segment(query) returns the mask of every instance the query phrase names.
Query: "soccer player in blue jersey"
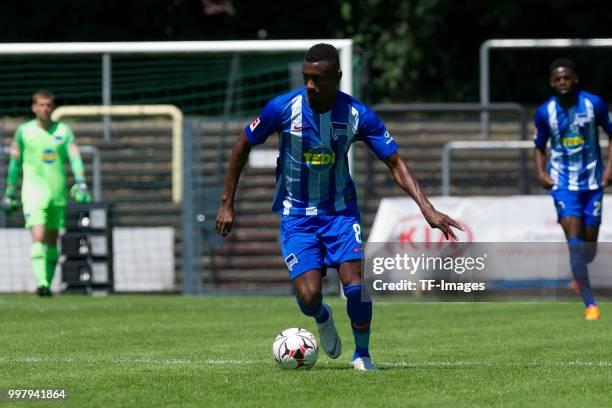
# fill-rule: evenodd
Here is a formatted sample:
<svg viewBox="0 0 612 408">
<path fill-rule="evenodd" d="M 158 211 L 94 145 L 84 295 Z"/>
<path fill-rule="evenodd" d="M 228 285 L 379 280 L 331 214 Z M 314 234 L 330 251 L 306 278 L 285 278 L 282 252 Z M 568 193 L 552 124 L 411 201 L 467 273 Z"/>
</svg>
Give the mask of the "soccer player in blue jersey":
<svg viewBox="0 0 612 408">
<path fill-rule="evenodd" d="M 599 320 L 600 311 L 596 304 L 589 281 L 587 264 L 593 260 L 596 254 L 597 241 L 602 212 L 603 187 L 607 186 L 612 179 L 612 144 L 610 145 L 607 163 L 604 170 L 599 144 L 598 127 L 601 126 L 608 135 L 612 137 L 612 116 L 603 100 L 597 96 L 578 89 L 578 78 L 574 64 L 571 60 L 563 58 L 554 61 L 550 66 L 550 83 L 556 94 L 539 107 L 535 115 L 535 163 L 538 179 L 543 187 L 550 190 L 557 210 L 558 220 L 564 231 L 569 246 L 571 267 L 574 278 L 574 287 L 580 292 L 586 307 L 585 320 Z M 546 144 L 551 139 L 550 158 L 547 165 Z"/>
<path fill-rule="evenodd" d="M 230 232 L 234 221 L 234 199 L 239 178 L 252 146 L 263 143 L 271 133 L 279 134 L 279 157 L 277 161 L 277 180 L 273 210 L 281 214 L 280 237 L 283 255 L 297 294 L 297 302 L 302 312 L 316 320 L 323 350 L 332 358 L 338 358 L 341 352 L 341 342 L 336 330 L 330 307 L 322 302 L 321 281 L 328 267 L 337 268 L 347 300 L 347 312 L 350 319 L 356 347 L 353 357 L 353 367 L 358 370 L 376 370 L 369 353 L 370 325 L 372 317 L 372 304 L 362 283 L 362 242 L 360 218 L 355 187 L 349 173 L 347 152 L 352 142 L 362 141 L 388 166 L 394 179 L 418 204 L 425 218 L 432 227 L 441 229 L 446 237 L 457 238 L 450 227 L 463 229 L 458 223 L 446 215 L 435 210 L 398 153 L 398 146 L 377 116 L 363 103 L 337 89 L 342 75 L 337 50 L 329 44 L 317 44 L 307 51 L 303 65 L 304 88 L 276 97 L 267 104 L 257 119 L 247 126 L 235 142 L 229 164 L 224 190 L 216 219 L 216 229 L 224 237 Z"/>
</svg>

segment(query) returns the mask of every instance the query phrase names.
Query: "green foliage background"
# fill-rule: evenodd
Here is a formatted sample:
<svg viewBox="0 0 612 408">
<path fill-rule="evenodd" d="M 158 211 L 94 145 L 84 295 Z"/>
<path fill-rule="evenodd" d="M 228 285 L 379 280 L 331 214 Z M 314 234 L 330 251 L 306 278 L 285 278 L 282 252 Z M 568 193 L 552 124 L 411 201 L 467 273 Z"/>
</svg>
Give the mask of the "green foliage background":
<svg viewBox="0 0 612 408">
<path fill-rule="evenodd" d="M 612 37 L 612 9 L 605 0 L 500 0 L 496 1 L 466 0 L 294 0 L 289 4 L 233 0 L 234 14 L 205 15 L 201 0 L 162 0 L 86 2 L 79 0 L 26 0 L 17 2 L 1 2 L 0 13 L 3 28 L 0 38 L 3 42 L 90 41 L 286 39 L 301 38 L 353 38 L 369 67 L 367 94 L 370 102 L 447 101 L 478 101 L 478 52 L 481 42 L 491 38 L 579 38 Z M 608 74 L 611 68 L 609 49 L 594 50 L 494 51 L 492 57 L 492 100 L 538 103 L 549 94 L 547 65 L 556 57 L 568 55 L 577 61 L 584 87 L 612 101 L 612 80 Z"/>
</svg>

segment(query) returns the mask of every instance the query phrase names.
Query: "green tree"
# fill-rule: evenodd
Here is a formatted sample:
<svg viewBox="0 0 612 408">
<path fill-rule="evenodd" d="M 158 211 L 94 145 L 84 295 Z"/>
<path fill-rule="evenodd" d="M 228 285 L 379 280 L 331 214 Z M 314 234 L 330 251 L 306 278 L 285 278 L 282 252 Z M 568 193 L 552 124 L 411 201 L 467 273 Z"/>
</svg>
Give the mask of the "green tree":
<svg viewBox="0 0 612 408">
<path fill-rule="evenodd" d="M 477 0 L 338 0 L 342 22 L 336 36 L 353 38 L 368 59 L 371 67 L 371 93 L 373 101 L 478 101 L 479 48 L 483 41 L 493 38 L 581 38 L 610 37 L 608 23 L 612 18 L 612 9 L 605 0 L 499 0 L 492 2 Z M 576 60 L 584 77 L 597 86 L 605 96 L 612 93 L 612 77 L 608 74 L 611 68 L 606 56 L 609 51 L 579 50 L 558 50 L 516 51 L 497 51 L 492 54 L 492 96 L 494 100 L 512 100 L 522 102 L 537 102 L 551 91 L 546 84 L 547 66 L 551 60 L 561 55 L 568 55 Z"/>
</svg>

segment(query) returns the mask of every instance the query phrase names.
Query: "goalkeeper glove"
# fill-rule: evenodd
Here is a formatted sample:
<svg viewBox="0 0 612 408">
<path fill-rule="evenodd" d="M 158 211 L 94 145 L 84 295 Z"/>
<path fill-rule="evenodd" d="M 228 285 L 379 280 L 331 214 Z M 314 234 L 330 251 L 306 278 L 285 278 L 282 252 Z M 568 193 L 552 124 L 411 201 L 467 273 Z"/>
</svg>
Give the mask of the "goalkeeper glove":
<svg viewBox="0 0 612 408">
<path fill-rule="evenodd" d="M 15 187 L 11 186 L 7 186 L 4 195 L 0 201 L 0 207 L 8 216 L 17 209 L 18 205 L 16 198 L 16 191 Z"/>
<path fill-rule="evenodd" d="M 81 203 L 88 203 L 92 201 L 92 198 L 88 191 L 87 184 L 83 182 L 74 184 L 70 190 L 70 195 L 76 202 Z"/>
</svg>

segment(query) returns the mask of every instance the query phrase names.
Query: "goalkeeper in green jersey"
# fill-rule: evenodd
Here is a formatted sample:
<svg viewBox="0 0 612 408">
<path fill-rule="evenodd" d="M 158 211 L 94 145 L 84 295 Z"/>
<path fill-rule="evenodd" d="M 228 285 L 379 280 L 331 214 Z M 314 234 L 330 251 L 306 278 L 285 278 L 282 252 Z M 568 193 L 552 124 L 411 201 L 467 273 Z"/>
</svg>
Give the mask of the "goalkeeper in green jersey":
<svg viewBox="0 0 612 408">
<path fill-rule="evenodd" d="M 90 202 L 91 198 L 85 181 L 83 164 L 78 147 L 75 143 L 73 133 L 69 127 L 60 121 L 51 121 L 51 114 L 54 108 L 54 95 L 50 92 L 42 90 L 33 94 L 32 110 L 36 118 L 22 124 L 16 131 L 11 148 L 11 155 L 5 192 L 0 204 L 7 213 L 17 208 L 16 190 L 20 172 L 23 167 L 23 176 L 21 198 L 25 225 L 31 232 L 32 241 L 31 248 L 31 256 L 32 266 L 38 289 L 37 293 L 41 296 L 51 296 L 50 287 L 55 271 L 58 258 L 57 242 L 59 230 L 64 226 L 65 210 L 67 202 L 67 196 L 65 162 L 69 160 L 75 183 L 70 190 L 70 195 L 78 202 Z"/>
</svg>

